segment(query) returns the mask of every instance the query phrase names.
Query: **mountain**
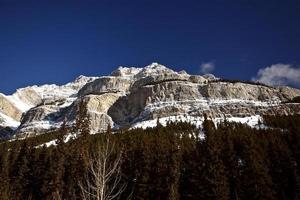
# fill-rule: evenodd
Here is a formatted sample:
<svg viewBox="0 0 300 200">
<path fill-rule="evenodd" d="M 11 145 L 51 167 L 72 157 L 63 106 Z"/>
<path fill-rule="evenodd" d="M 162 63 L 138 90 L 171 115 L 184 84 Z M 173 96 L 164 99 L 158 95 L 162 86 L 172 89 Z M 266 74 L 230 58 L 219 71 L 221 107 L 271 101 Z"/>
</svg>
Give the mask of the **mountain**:
<svg viewBox="0 0 300 200">
<path fill-rule="evenodd" d="M 8 130 L 11 134 L 17 132 L 22 124 L 22 120 L 28 113 L 33 112 L 33 110 L 42 106 L 53 103 L 60 107 L 65 107 L 70 105 L 76 99 L 77 93 L 81 87 L 85 85 L 85 84 L 98 78 L 99 77 L 90 77 L 80 76 L 75 80 L 65 85 L 60 86 L 54 85 L 56 84 L 48 85 L 36 86 L 36 85 L 24 88 L 17 89 L 17 90 L 14 94 L 7 96 L 0 93 L 0 128 Z M 43 122 L 38 123 L 36 120 L 32 119 L 32 124 L 42 124 Z M 3 131 L 0 130 L 0 136 L 4 137 Z M 50 107 L 49 110 L 48 112 L 51 112 Z M 47 121 L 46 118 L 42 120 Z M 7 130 L 6 135 L 7 137 Z"/>
<path fill-rule="evenodd" d="M 189 75 L 184 71 L 176 72 L 158 63 L 153 63 L 143 68 L 127 67 L 120 67 L 112 72 L 110 76 L 94 77 L 80 76 L 74 81 L 62 86 L 52 85 L 33 86 L 19 89 L 13 95 L 7 96 L 0 93 L 0 132 L 3 137 L 25 137 L 43 133 L 61 126 L 62 122 L 66 119 L 67 125 L 72 126 L 76 118 L 79 106 L 83 103 L 87 108 L 89 117 L 91 121 L 91 132 L 105 131 L 108 126 L 116 128 L 127 127 L 140 127 L 155 126 L 158 117 L 162 124 L 170 120 L 184 120 L 196 124 L 203 119 L 204 113 L 216 121 L 225 119 L 243 122 L 253 126 L 257 124 L 262 114 L 279 114 L 286 115 L 300 113 L 300 104 L 287 102 L 300 95 L 300 90 L 288 87 L 273 87 L 256 83 L 237 81 L 231 81 L 218 78 L 210 74 L 206 75 Z"/>
</svg>

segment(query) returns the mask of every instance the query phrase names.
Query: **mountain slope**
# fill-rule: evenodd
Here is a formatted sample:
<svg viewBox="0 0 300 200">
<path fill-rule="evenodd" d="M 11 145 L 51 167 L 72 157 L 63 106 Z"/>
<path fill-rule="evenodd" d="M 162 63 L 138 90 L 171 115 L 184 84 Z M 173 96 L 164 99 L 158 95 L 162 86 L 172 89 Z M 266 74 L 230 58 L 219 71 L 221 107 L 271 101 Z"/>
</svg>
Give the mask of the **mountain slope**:
<svg viewBox="0 0 300 200">
<path fill-rule="evenodd" d="M 300 95 L 300 90 L 287 87 L 273 87 L 252 83 L 234 82 L 222 80 L 210 75 L 203 76 L 195 75 L 190 75 L 183 71 L 177 72 L 157 63 L 153 63 L 143 68 L 128 67 L 120 67 L 112 72 L 110 76 L 96 77 L 80 77 L 73 82 L 60 86 L 53 85 L 35 86 L 20 89 L 14 94 L 10 96 L 0 95 L 0 112 L 5 120 L 2 125 L 16 129 L 15 134 L 20 137 L 29 136 L 35 134 L 40 134 L 59 127 L 63 120 L 67 119 L 67 124 L 71 126 L 77 115 L 79 105 L 83 104 L 87 107 L 91 125 L 91 132 L 104 131 L 109 125 L 115 128 L 132 126 L 137 127 L 143 127 L 156 118 L 176 119 L 176 115 L 186 119 L 201 120 L 205 114 L 212 118 L 221 119 L 225 117 L 248 123 L 245 117 L 257 116 L 265 114 L 291 114 L 300 113 L 300 104 L 286 104 L 282 103 Z M 13 121 L 7 118 L 11 117 Z"/>
<path fill-rule="evenodd" d="M 52 84 L 53 85 L 32 86 L 18 89 L 14 94 L 7 96 L 0 93 L 0 127 L 8 127 L 14 129 L 18 128 L 22 120 L 22 116 L 26 115 L 30 110 L 50 102 L 64 102 L 65 105 L 59 105 L 62 106 L 66 106 L 72 103 L 76 98 L 78 90 L 88 82 L 96 79 L 98 77 L 91 77 L 79 76 L 76 80 L 65 85 L 59 86 Z"/>
</svg>

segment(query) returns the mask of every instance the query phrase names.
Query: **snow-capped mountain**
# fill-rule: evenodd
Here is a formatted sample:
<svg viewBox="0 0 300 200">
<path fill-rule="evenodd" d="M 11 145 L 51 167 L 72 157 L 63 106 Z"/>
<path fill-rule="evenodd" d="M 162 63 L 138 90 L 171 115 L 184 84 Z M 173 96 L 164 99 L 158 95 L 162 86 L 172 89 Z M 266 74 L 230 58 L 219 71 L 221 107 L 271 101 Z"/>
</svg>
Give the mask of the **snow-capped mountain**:
<svg viewBox="0 0 300 200">
<path fill-rule="evenodd" d="M 22 118 L 30 109 L 51 102 L 65 102 L 59 106 L 61 107 L 68 106 L 76 99 L 77 93 L 85 84 L 98 78 L 99 77 L 90 77 L 80 76 L 75 80 L 65 85 L 59 86 L 54 84 L 37 86 L 37 85 L 27 87 L 18 89 L 14 94 L 7 96 L 0 93 L 0 127 L 6 127 L 10 129 L 15 130 L 20 126 Z"/>
<path fill-rule="evenodd" d="M 258 121 L 260 115 L 267 114 L 289 114 L 300 113 L 300 104 L 282 103 L 300 95 L 300 90 L 287 87 L 271 87 L 259 84 L 227 81 L 217 78 L 212 75 L 190 75 L 183 71 L 177 72 L 157 63 L 153 63 L 143 68 L 127 67 L 120 67 L 112 72 L 110 76 L 94 77 L 79 76 L 75 81 L 62 86 L 52 85 L 33 86 L 19 89 L 13 95 L 7 96 L 0 94 L 0 127 L 10 127 L 12 135 L 23 137 L 29 135 L 40 134 L 59 127 L 65 118 L 69 124 L 73 124 L 81 101 L 86 105 L 91 122 L 91 132 L 104 131 L 109 125 L 116 128 L 123 127 L 140 127 L 153 126 L 159 117 L 164 123 L 169 120 L 187 120 L 196 124 L 203 120 L 204 113 L 218 121 L 225 117 L 230 120 L 245 122 L 251 125 Z M 6 137 L 8 129 L 4 129 Z"/>
</svg>

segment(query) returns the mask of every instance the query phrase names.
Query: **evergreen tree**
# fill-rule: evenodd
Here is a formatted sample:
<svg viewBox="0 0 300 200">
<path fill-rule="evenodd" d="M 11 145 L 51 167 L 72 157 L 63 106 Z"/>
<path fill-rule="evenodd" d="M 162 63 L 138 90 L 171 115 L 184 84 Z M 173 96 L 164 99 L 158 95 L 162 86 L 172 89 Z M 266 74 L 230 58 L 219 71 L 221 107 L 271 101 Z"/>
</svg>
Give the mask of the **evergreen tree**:
<svg viewBox="0 0 300 200">
<path fill-rule="evenodd" d="M 237 152 L 235 148 L 235 137 L 233 134 L 233 126 L 225 120 L 225 121 L 218 126 L 218 131 L 220 135 L 219 136 L 222 142 L 221 147 L 221 157 L 225 168 L 225 172 L 227 179 L 228 177 L 228 182 L 230 190 L 230 199 L 236 200 L 240 199 L 239 194 L 240 189 L 239 188 L 239 162 L 240 160 Z"/>
<path fill-rule="evenodd" d="M 77 115 L 76 115 L 75 132 L 84 136 L 88 135 L 90 132 L 90 121 L 88 113 L 88 111 L 86 103 L 83 98 L 83 100 L 81 100 L 78 106 Z"/>
<path fill-rule="evenodd" d="M 0 178 L 1 176 L 0 185 L 0 189 L 1 199 L 5 200 L 9 200 L 10 198 L 10 193 L 9 174 L 9 163 L 8 156 L 9 156 L 8 152 L 8 148 L 6 144 L 4 143 L 5 144 L 0 144 Z"/>
<path fill-rule="evenodd" d="M 184 122 L 169 122 L 166 127 L 160 126 L 145 129 L 115 130 L 112 135 L 109 126 L 106 133 L 98 134 L 81 134 L 82 126 L 81 120 L 77 120 L 81 136 L 64 144 L 63 133 L 67 132 L 63 125 L 61 129 L 48 134 L 40 135 L 22 140 L 13 140 L 0 143 L 0 199 L 81 199 L 81 192 L 78 182 L 83 182 L 90 177 L 88 170 L 88 158 L 95 150 L 104 137 L 108 137 L 115 142 L 116 152 L 122 151 L 121 168 L 121 175 L 128 184 L 120 199 L 125 199 L 129 196 L 133 199 L 186 199 L 190 200 L 213 199 L 271 199 L 292 200 L 299 199 L 300 183 L 299 170 L 300 116 L 271 116 L 265 117 L 263 123 L 272 128 L 260 129 L 252 128 L 242 124 L 227 122 L 221 123 L 216 127 L 212 121 L 205 119 L 202 130 L 198 130 L 195 126 Z M 55 139 L 58 141 L 57 145 L 48 147 L 40 145 Z M 199 131 L 205 133 L 205 138 L 199 138 Z M 114 152 L 111 161 L 115 157 Z"/>
<path fill-rule="evenodd" d="M 28 197 L 28 194 L 30 194 L 30 189 L 29 185 L 30 181 L 30 170 L 29 165 L 30 161 L 27 159 L 30 157 L 32 148 L 29 144 L 25 141 L 21 147 L 18 156 L 11 169 L 11 180 L 10 184 L 12 187 L 11 196 L 12 196 L 16 199 L 23 199 L 24 197 Z"/>
<path fill-rule="evenodd" d="M 242 195 L 244 199 L 274 199 L 274 192 L 272 189 L 272 179 L 269 175 L 267 165 L 268 167 L 267 159 L 264 155 L 264 152 L 261 145 L 254 139 L 255 134 L 250 132 L 245 132 L 246 137 L 245 138 L 244 147 L 242 160 L 243 164 L 241 182 L 241 187 L 243 191 Z"/>
<path fill-rule="evenodd" d="M 225 168 L 223 162 L 221 158 L 221 149 L 222 147 L 220 137 L 212 121 L 206 119 L 203 123 L 203 130 L 206 135 L 205 145 L 206 151 L 204 174 L 206 181 L 206 192 L 207 198 L 212 199 L 217 199 L 224 200 L 229 199 L 229 190 L 228 181 L 225 172 Z"/>
<path fill-rule="evenodd" d="M 66 124 L 67 122 L 66 117 L 63 121 L 63 122 L 59 130 L 58 131 L 59 134 L 57 138 L 57 142 L 56 142 L 58 146 L 63 146 L 65 138 L 68 133 L 68 129 Z"/>
</svg>

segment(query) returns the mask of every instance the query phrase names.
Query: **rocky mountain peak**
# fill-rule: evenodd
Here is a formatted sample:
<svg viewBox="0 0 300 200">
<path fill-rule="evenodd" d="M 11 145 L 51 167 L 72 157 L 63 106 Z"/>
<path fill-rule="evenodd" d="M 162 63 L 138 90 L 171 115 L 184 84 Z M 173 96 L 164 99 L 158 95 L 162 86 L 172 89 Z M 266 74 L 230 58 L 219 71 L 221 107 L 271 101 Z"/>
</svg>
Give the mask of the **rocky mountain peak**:
<svg viewBox="0 0 300 200">
<path fill-rule="evenodd" d="M 132 126 L 137 127 L 157 118 L 170 119 L 175 119 L 179 116 L 186 116 L 186 119 L 202 119 L 204 113 L 214 118 L 231 117 L 235 119 L 276 113 L 287 114 L 300 113 L 300 104 L 285 104 L 284 102 L 300 95 L 300 90 L 288 87 L 276 88 L 254 83 L 232 82 L 217 78 L 213 75 L 190 75 L 184 71 L 177 72 L 158 63 L 153 63 L 145 67 L 120 67 L 111 73 L 111 76 L 93 77 L 80 76 L 72 82 L 59 86 L 54 84 L 28 87 L 16 90 L 18 91 L 11 96 L 0 95 L 0 110 L 1 126 L 8 126 L 17 130 L 13 133 L 20 137 L 44 133 L 51 129 L 58 128 L 64 119 L 68 119 L 68 124 L 73 124 L 81 101 L 87 106 L 89 116 L 91 120 L 91 132 L 97 132 L 105 130 L 109 125 L 114 128 Z"/>
<path fill-rule="evenodd" d="M 79 75 L 72 83 L 84 83 L 88 82 L 91 78 L 92 77 L 88 77 L 83 75 Z"/>
<path fill-rule="evenodd" d="M 205 77 L 203 78 L 210 80 L 215 80 L 220 79 L 214 76 L 216 75 L 210 74 L 206 74 L 202 76 Z"/>
<path fill-rule="evenodd" d="M 155 76 L 165 74 L 174 74 L 175 72 L 171 69 L 170 69 L 165 66 L 158 63 L 153 63 L 141 69 L 141 71 L 134 76 L 137 78 L 141 78 L 149 76 Z"/>
<path fill-rule="evenodd" d="M 119 67 L 110 74 L 113 76 L 117 76 L 128 77 L 132 77 L 139 73 L 142 69 L 143 68 L 129 67 L 125 67 L 121 66 Z"/>
<path fill-rule="evenodd" d="M 115 70 L 111 73 L 112 76 L 131 77 L 133 77 L 137 79 L 144 78 L 148 76 L 154 76 L 167 73 L 175 73 L 174 71 L 170 69 L 163 65 L 154 62 L 142 68 L 136 67 L 125 67 L 121 66 Z"/>
</svg>

